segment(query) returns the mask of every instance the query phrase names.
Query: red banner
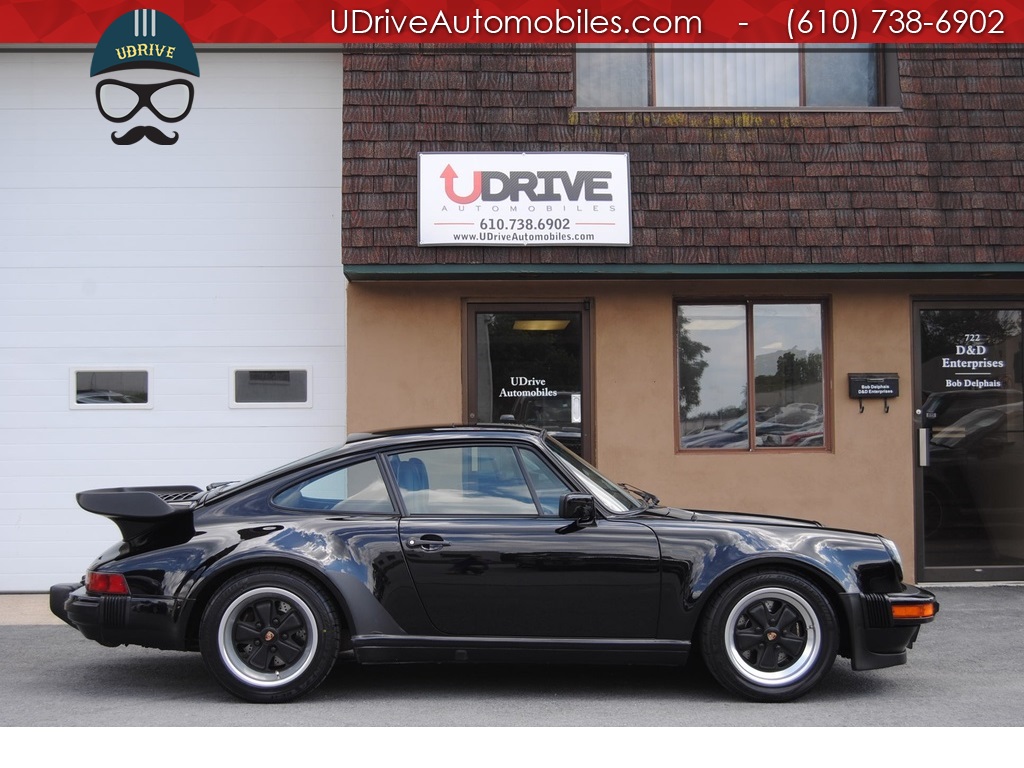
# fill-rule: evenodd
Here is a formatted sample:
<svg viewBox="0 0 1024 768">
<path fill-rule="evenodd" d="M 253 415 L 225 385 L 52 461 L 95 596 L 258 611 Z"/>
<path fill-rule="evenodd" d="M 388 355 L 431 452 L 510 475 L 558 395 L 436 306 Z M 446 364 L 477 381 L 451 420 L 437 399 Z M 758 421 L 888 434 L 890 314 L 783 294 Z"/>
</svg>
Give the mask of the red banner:
<svg viewBox="0 0 1024 768">
<path fill-rule="evenodd" d="M 0 0 L 0 44 L 95 44 L 105 29 L 121 15 L 144 7 L 162 11 L 180 23 L 193 43 L 290 44 L 547 44 L 570 43 L 646 44 L 697 43 L 790 43 L 997 44 L 1024 42 L 1024 0 L 945 0 L 941 2 L 896 0 L 787 0 L 519 0 L 301 0 L 41 0 Z"/>
</svg>

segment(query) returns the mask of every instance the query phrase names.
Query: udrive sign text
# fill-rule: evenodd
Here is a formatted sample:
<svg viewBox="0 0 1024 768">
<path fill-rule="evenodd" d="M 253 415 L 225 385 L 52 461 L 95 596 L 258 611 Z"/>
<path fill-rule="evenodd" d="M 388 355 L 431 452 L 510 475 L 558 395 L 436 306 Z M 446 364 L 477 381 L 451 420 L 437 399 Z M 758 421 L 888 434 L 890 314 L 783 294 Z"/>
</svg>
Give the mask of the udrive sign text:
<svg viewBox="0 0 1024 768">
<path fill-rule="evenodd" d="M 493 153 L 479 154 L 423 153 L 419 154 L 418 184 L 419 245 L 511 246 L 576 246 L 629 245 L 631 241 L 628 155 L 623 153 Z"/>
</svg>

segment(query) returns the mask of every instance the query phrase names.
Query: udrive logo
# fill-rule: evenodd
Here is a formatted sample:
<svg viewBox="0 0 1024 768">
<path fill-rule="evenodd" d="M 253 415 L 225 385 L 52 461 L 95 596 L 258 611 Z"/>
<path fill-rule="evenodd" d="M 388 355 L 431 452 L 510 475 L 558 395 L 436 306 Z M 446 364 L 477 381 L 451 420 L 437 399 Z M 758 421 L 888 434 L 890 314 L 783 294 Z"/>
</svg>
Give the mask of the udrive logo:
<svg viewBox="0 0 1024 768">
<path fill-rule="evenodd" d="M 487 202 L 507 201 L 516 203 L 522 200 L 534 202 L 611 202 L 614 196 L 608 191 L 609 181 L 612 177 L 612 171 L 596 170 L 579 170 L 574 173 L 564 170 L 543 170 L 539 171 L 521 170 L 502 171 L 498 170 L 473 170 L 464 174 L 463 178 L 472 178 L 471 184 L 456 181 L 461 177 L 449 163 L 441 174 L 444 184 L 445 195 L 453 202 L 462 206 L 478 201 Z"/>
<path fill-rule="evenodd" d="M 141 114 L 143 123 L 130 126 L 123 134 L 111 132 L 111 140 L 117 145 L 130 145 L 145 139 L 157 144 L 170 145 L 178 142 L 179 132 L 166 133 L 159 126 L 143 124 L 152 121 L 150 115 L 163 123 L 177 123 L 185 119 L 191 110 L 194 98 L 193 78 L 199 78 L 198 59 L 193 45 L 182 27 L 171 17 L 159 11 L 145 9 L 129 12 L 117 18 L 103 33 L 94 52 L 90 72 L 91 77 L 117 72 L 119 77 L 107 77 L 96 83 L 96 99 L 101 115 L 110 122 L 124 124 Z M 169 79 L 167 73 L 186 75 Z"/>
</svg>

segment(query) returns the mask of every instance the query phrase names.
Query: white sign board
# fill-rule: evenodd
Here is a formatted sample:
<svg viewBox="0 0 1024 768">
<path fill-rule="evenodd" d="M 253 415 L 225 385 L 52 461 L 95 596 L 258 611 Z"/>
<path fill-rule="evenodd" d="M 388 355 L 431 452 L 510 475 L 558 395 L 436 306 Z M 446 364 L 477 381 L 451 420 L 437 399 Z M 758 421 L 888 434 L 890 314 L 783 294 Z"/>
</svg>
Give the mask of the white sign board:
<svg viewBox="0 0 1024 768">
<path fill-rule="evenodd" d="M 631 219 L 628 153 L 420 153 L 418 159 L 419 245 L 514 246 L 622 246 L 631 244 Z"/>
</svg>

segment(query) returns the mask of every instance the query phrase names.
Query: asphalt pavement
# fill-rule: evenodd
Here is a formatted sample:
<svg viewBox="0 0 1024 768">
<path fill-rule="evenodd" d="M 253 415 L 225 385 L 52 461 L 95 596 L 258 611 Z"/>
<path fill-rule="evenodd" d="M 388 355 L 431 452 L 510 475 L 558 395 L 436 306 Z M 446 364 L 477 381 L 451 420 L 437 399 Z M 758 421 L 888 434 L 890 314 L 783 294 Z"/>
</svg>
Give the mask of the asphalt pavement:
<svg viewBox="0 0 1024 768">
<path fill-rule="evenodd" d="M 924 628 L 904 667 L 856 673 L 843 658 L 816 690 L 796 702 L 774 705 L 745 702 L 729 696 L 697 665 L 694 671 L 655 667 L 408 665 L 364 667 L 340 662 L 326 683 L 306 698 L 284 705 L 245 704 L 227 695 L 208 675 L 198 655 L 137 648 L 105 648 L 87 640 L 49 614 L 46 595 L 0 595 L 0 672 L 4 693 L 0 700 L 0 726 L 289 726 L 380 727 L 527 726 L 655 727 L 924 726 L 1024 727 L 1024 665 L 1021 660 L 1024 619 L 1024 585 L 933 587 L 942 605 L 937 620 Z"/>
</svg>

